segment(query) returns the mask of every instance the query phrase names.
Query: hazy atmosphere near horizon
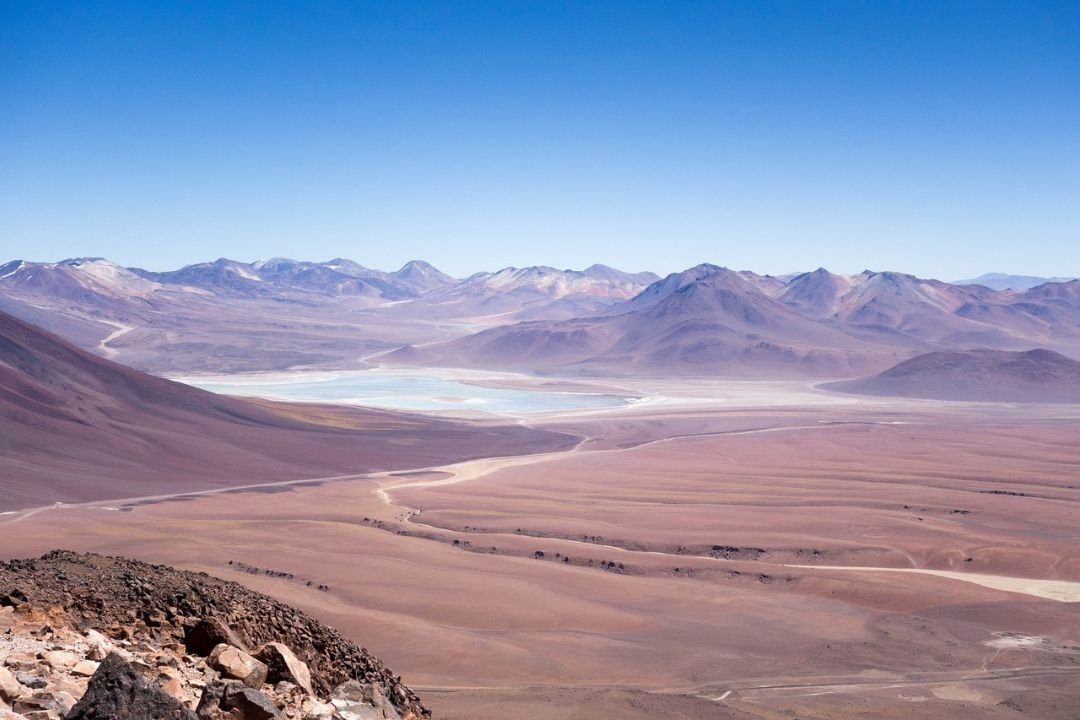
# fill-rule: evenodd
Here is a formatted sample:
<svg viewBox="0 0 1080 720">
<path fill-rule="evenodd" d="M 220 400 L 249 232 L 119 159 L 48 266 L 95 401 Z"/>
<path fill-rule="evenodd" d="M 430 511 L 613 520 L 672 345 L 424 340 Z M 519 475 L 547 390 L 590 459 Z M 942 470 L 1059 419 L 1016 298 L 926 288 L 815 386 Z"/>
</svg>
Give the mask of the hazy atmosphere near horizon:
<svg viewBox="0 0 1080 720">
<path fill-rule="evenodd" d="M 0 1 L 0 720 L 1079 720 L 1080 678 L 1080 1 L 867 0 L 616 2 L 506 0 Z"/>
<path fill-rule="evenodd" d="M 419 257 L 454 275 L 532 263 L 579 269 L 598 261 L 634 271 L 672 272 L 703 261 L 775 275 L 825 266 L 833 271 L 896 270 L 950 281 L 996 271 L 1049 276 L 1080 274 L 1080 50 L 1080 10 L 1074 2 L 294 3 L 0 3 L 0 158 L 0 245 L 7 256 L 49 262 L 85 253 L 157 271 L 222 256 L 249 261 L 276 255 L 317 261 L 341 256 L 387 270 Z"/>
</svg>

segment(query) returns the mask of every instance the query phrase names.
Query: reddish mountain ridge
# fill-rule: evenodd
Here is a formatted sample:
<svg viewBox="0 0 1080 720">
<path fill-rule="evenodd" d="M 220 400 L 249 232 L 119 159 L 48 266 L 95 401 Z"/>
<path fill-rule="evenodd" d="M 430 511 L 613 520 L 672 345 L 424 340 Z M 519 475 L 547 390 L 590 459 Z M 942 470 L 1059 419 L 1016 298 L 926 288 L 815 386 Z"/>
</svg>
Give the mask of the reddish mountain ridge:
<svg viewBox="0 0 1080 720">
<path fill-rule="evenodd" d="M 870 395 L 970 401 L 1039 402 L 1080 403 L 1080 362 L 1044 348 L 1020 352 L 978 350 L 927 353 L 905 361 L 877 375 L 857 380 L 824 384 L 824 388 L 841 392 Z"/>
<path fill-rule="evenodd" d="M 836 377 L 880 370 L 916 353 L 978 345 L 1005 350 L 1018 350 L 1036 344 L 1080 352 L 1080 282 L 1046 284 L 1021 294 L 974 286 L 960 287 L 895 272 L 866 272 L 846 278 L 821 269 L 784 280 L 702 264 L 655 282 L 634 297 L 594 317 L 506 325 L 446 343 L 399 351 L 387 357 L 406 363 L 535 369 L 554 372 L 677 374 L 699 375 Z"/>
<path fill-rule="evenodd" d="M 371 356 L 411 364 L 508 368 L 559 373 L 851 377 L 881 370 L 917 353 L 975 347 L 1010 350 L 1044 347 L 1080 358 L 1080 281 L 1048 282 L 1023 292 L 950 284 L 894 271 L 838 275 L 824 269 L 780 278 L 705 264 L 659 279 L 648 273 L 627 273 L 597 264 L 580 272 L 544 267 L 510 268 L 457 280 L 418 260 L 394 272 L 377 271 L 341 258 L 322 263 L 276 258 L 247 264 L 223 259 L 164 273 L 150 273 L 91 258 L 52 263 L 13 262 L 0 267 L 0 309 L 56 332 L 86 348 L 156 372 L 226 372 L 310 368 L 357 368 Z"/>
<path fill-rule="evenodd" d="M 523 445 L 557 446 L 568 441 L 563 436 L 513 427 L 478 427 L 369 410 L 277 405 L 221 396 L 127 368 L 76 348 L 55 336 L 0 312 L 0 475 L 4 480 L 0 511 L 48 503 L 136 497 L 211 488 L 439 463 L 482 454 L 486 446 L 503 441 Z M 400 443 L 415 445 L 407 457 L 400 457 Z"/>
<path fill-rule="evenodd" d="M 223 258 L 162 273 L 123 267 L 99 258 L 82 258 L 53 263 L 13 261 L 0 266 L 0 310 L 68 338 L 79 346 L 139 368 L 162 373 L 261 371 L 297 367 L 362 368 L 362 358 L 398 347 L 465 335 L 485 327 L 523 320 L 562 319 L 598 314 L 636 293 L 657 277 L 649 273 L 630 274 L 598 264 L 581 271 L 539 267 L 511 268 L 458 280 L 417 259 L 387 273 L 340 257 L 320 263 L 277 258 L 248 263 Z"/>
<path fill-rule="evenodd" d="M 387 357 L 404 362 L 554 370 L 592 374 L 617 373 L 727 374 L 734 376 L 839 376 L 856 374 L 873 366 L 873 356 L 887 352 L 844 334 L 830 324 L 807 318 L 761 291 L 773 284 L 759 276 L 703 264 L 653 283 L 639 294 L 602 316 L 557 322 L 534 322 L 498 327 L 465 338 L 417 350 L 408 347 Z"/>
</svg>

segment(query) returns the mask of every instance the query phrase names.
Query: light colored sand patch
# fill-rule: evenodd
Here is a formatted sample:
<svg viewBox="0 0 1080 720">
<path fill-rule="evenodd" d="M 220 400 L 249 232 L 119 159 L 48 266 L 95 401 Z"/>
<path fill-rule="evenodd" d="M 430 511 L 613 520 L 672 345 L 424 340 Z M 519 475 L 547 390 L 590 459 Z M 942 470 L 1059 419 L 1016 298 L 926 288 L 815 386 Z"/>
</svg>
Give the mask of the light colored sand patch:
<svg viewBox="0 0 1080 720">
<path fill-rule="evenodd" d="M 786 567 L 864 572 L 891 572 L 925 574 L 971 583 L 998 590 L 1023 594 L 1063 602 L 1080 602 L 1080 582 L 1072 581 L 1035 579 L 916 568 L 900 568 L 836 566 L 789 565 Z"/>
<path fill-rule="evenodd" d="M 967 702 L 979 702 L 982 698 L 982 694 L 966 685 L 946 685 L 944 686 L 932 687 L 931 691 L 936 698 L 944 700 Z"/>
<path fill-rule="evenodd" d="M 1038 636 L 1031 636 L 1015 633 L 997 633 L 998 637 L 994 640 L 985 643 L 987 646 L 1000 649 L 1025 648 L 1029 649 L 1041 647 L 1050 644 L 1048 639 Z"/>
<path fill-rule="evenodd" d="M 912 702 L 919 703 L 928 701 L 930 698 L 923 696 L 911 696 L 901 693 L 897 695 L 900 699 L 908 702 Z"/>
</svg>

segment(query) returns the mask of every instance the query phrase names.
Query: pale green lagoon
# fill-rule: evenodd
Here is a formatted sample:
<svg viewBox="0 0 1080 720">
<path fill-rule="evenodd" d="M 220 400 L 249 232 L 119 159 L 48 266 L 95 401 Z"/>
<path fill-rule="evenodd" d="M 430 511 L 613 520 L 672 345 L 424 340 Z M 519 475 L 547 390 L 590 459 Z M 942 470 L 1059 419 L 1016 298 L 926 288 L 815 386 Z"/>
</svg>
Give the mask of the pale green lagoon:
<svg viewBox="0 0 1080 720">
<path fill-rule="evenodd" d="M 484 412 L 498 414 L 537 413 L 624 407 L 637 401 L 636 397 L 611 394 L 488 387 L 434 375 L 389 373 L 380 371 L 356 371 L 352 372 L 327 372 L 176 378 L 183 382 L 215 393 L 290 401 L 355 405 L 391 409 L 436 412 Z"/>
</svg>

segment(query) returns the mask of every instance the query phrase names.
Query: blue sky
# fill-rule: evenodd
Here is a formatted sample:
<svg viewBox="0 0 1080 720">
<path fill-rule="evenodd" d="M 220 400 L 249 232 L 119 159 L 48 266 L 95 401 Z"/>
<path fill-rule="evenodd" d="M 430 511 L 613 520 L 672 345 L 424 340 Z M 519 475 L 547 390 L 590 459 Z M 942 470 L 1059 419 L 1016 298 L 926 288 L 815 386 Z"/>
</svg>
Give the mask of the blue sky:
<svg viewBox="0 0 1080 720">
<path fill-rule="evenodd" d="M 342 256 L 387 269 L 419 256 L 457 275 L 509 265 L 580 267 L 601 261 L 631 270 L 674 271 L 703 261 L 774 273 L 825 266 L 834 270 L 893 269 L 949 279 L 995 270 L 1060 276 L 1080 273 L 1080 2 L 551 2 L 74 3 L 0 0 L 0 260 L 97 255 L 158 270 L 222 256 L 245 260 L 280 255 L 316 260 Z"/>
</svg>

